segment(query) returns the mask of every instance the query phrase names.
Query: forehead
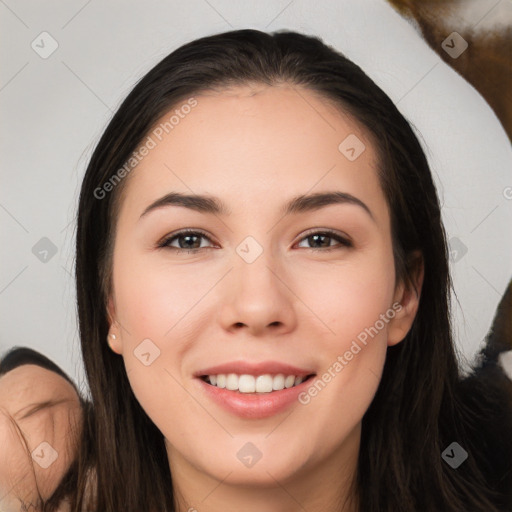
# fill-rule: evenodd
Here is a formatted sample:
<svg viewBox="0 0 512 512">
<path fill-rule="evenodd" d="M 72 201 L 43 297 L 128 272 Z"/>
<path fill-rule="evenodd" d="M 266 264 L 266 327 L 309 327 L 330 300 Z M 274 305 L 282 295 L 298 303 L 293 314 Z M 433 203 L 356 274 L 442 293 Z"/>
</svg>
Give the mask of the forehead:
<svg viewBox="0 0 512 512">
<path fill-rule="evenodd" d="M 70 383 L 65 379 L 54 372 L 41 367 L 37 365 L 25 364 L 10 371 L 6 374 L 1 376 L 2 382 L 0 389 L 0 402 L 5 403 L 18 404 L 28 402 L 44 401 L 51 398 L 76 396 L 76 392 Z"/>
<path fill-rule="evenodd" d="M 196 103 L 193 108 L 183 108 L 187 100 L 175 106 L 157 121 L 145 141 L 151 148 L 131 173 L 124 194 L 123 207 L 141 212 L 149 201 L 171 190 L 200 193 L 204 192 L 226 198 L 226 202 L 245 204 L 270 194 L 284 194 L 290 196 L 312 191 L 337 188 L 357 196 L 380 195 L 383 200 L 376 172 L 377 164 L 376 152 L 366 129 L 345 112 L 315 92 L 295 86 L 284 84 L 279 86 L 249 85 L 202 93 L 193 97 Z M 347 145 L 363 152 L 355 159 L 350 160 L 345 152 Z"/>
</svg>

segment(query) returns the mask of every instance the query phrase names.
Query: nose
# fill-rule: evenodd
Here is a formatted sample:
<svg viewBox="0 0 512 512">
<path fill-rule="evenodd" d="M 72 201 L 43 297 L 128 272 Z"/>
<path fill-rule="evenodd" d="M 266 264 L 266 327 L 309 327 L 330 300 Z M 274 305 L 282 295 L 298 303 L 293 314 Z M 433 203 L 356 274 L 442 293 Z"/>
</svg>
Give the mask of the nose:
<svg viewBox="0 0 512 512">
<path fill-rule="evenodd" d="M 255 262 L 248 263 L 235 254 L 234 259 L 234 267 L 222 284 L 220 311 L 220 321 L 224 329 L 231 332 L 245 330 L 247 336 L 281 335 L 294 329 L 297 321 L 296 317 L 295 306 L 297 299 L 292 290 L 286 272 L 276 259 L 264 251 Z"/>
</svg>

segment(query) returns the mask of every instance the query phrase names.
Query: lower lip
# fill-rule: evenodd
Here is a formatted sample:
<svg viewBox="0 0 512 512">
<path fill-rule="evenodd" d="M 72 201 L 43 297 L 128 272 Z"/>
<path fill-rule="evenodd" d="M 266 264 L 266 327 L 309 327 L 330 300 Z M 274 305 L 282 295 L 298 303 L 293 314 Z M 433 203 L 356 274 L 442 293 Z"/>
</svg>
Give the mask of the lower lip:
<svg viewBox="0 0 512 512">
<path fill-rule="evenodd" d="M 273 391 L 268 393 L 242 393 L 211 385 L 199 378 L 198 380 L 207 396 L 226 410 L 240 417 L 244 418 L 257 419 L 270 417 L 279 413 L 285 410 L 295 402 L 298 402 L 298 395 L 308 387 L 313 377 L 310 377 L 299 385 L 277 391 Z"/>
</svg>

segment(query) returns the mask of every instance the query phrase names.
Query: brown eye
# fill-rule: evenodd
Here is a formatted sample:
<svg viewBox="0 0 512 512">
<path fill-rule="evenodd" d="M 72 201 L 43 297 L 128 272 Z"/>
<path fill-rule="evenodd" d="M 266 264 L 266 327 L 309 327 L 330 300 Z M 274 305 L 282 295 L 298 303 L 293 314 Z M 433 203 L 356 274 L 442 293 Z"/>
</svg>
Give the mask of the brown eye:
<svg viewBox="0 0 512 512">
<path fill-rule="evenodd" d="M 179 252 L 185 251 L 192 252 L 197 252 L 207 247 L 201 247 L 201 239 L 205 239 L 211 241 L 205 234 L 199 231 L 188 230 L 184 230 L 173 235 L 165 239 L 157 245 L 160 248 L 169 248 Z M 178 247 L 171 245 L 176 239 L 178 242 Z"/>
<path fill-rule="evenodd" d="M 315 247 L 310 247 L 311 250 L 316 251 L 328 251 L 348 247 L 352 247 L 353 245 L 349 240 L 336 233 L 332 231 L 318 231 L 312 232 L 300 240 L 305 240 L 312 245 L 318 245 Z M 338 245 L 331 245 L 332 240 L 339 242 Z"/>
</svg>

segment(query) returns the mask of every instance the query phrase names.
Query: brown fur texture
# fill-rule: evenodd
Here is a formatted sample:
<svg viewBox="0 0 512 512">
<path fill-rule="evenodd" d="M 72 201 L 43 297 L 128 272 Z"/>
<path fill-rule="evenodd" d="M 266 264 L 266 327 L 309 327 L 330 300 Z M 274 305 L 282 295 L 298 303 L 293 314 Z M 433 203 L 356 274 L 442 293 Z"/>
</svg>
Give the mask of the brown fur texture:
<svg viewBox="0 0 512 512">
<path fill-rule="evenodd" d="M 499 28 L 490 33 L 484 30 L 477 30 L 463 22 L 457 14 L 469 2 L 458 0 L 388 0 L 403 16 L 416 22 L 424 39 L 435 52 L 449 65 L 467 80 L 484 98 L 493 109 L 512 142 L 512 27 Z M 441 47 L 441 42 L 454 31 L 458 32 L 468 42 L 468 48 L 456 60 L 449 56 Z"/>
</svg>

